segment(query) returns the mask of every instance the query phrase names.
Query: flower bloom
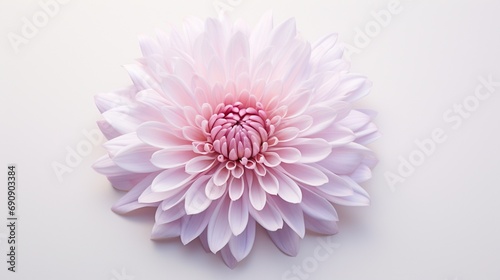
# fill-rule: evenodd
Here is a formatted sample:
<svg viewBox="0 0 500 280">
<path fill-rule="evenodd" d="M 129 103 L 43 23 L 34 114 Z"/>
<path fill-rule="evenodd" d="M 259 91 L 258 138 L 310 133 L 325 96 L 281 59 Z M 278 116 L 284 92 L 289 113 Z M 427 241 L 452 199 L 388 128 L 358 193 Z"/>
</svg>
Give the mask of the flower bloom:
<svg viewBox="0 0 500 280">
<path fill-rule="evenodd" d="M 372 169 L 377 161 L 373 153 L 364 145 L 379 136 L 372 120 L 375 114 L 367 110 L 352 109 L 352 103 L 369 93 L 371 84 L 364 76 L 349 73 L 349 63 L 342 58 L 343 49 L 337 42 L 337 34 L 329 34 L 312 45 L 298 35 L 294 20 L 290 19 L 276 26 L 268 12 L 252 30 L 241 22 L 230 23 L 226 18 L 205 20 L 188 19 L 180 29 L 174 29 L 168 34 L 159 31 L 156 38 L 140 38 L 143 57 L 135 64 L 125 66 L 134 85 L 124 89 L 96 95 L 96 104 L 104 119 L 97 123 L 108 140 L 104 145 L 108 153 L 94 164 L 95 170 L 107 176 L 114 188 L 128 192 L 112 207 L 116 213 L 125 213 L 142 207 L 156 207 L 152 239 L 179 237 L 184 245 L 198 238 L 205 249 L 214 253 L 220 252 L 225 263 L 232 268 L 248 255 L 253 245 L 257 225 L 264 228 L 279 249 L 289 255 L 297 255 L 300 240 L 307 230 L 322 234 L 336 234 L 338 217 L 332 203 L 355 206 L 369 204 L 368 194 L 357 184 L 370 178 Z"/>
</svg>

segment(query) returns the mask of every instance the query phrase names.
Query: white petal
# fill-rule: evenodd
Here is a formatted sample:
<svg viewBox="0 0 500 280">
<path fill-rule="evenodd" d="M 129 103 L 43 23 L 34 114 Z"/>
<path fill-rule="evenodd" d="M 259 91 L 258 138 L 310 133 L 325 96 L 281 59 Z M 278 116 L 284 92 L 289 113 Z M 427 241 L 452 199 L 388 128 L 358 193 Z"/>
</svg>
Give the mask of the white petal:
<svg viewBox="0 0 500 280">
<path fill-rule="evenodd" d="M 339 96 L 345 96 L 344 100 L 348 102 L 353 102 L 367 95 L 372 87 L 372 82 L 368 80 L 365 76 L 350 73 L 345 75 L 341 78 L 341 83 L 335 91 Z"/>
<path fill-rule="evenodd" d="M 329 181 L 325 184 L 321 186 L 317 186 L 314 190 L 318 190 L 328 195 L 341 197 L 345 196 L 349 196 L 353 194 L 353 189 L 350 183 L 343 179 L 343 177 L 339 176 L 320 166 L 315 166 L 320 170 L 328 177 Z"/>
<path fill-rule="evenodd" d="M 301 115 L 290 119 L 286 119 L 282 121 L 283 126 L 286 127 L 294 127 L 298 128 L 300 132 L 302 132 L 306 131 L 311 127 L 313 123 L 313 119 L 311 116 L 307 115 Z"/>
<path fill-rule="evenodd" d="M 281 162 L 281 160 L 278 154 L 273 152 L 266 152 L 262 155 L 264 155 L 263 160 L 264 158 L 264 164 L 269 167 L 274 167 L 278 166 Z"/>
<path fill-rule="evenodd" d="M 303 196 L 302 197 L 302 201 L 300 205 L 305 213 L 309 216 L 316 219 L 334 221 L 338 221 L 338 216 L 336 211 L 332 204 L 325 199 L 318 195 L 312 192 L 306 188 L 303 188 L 302 191 Z"/>
<path fill-rule="evenodd" d="M 131 145 L 119 151 L 112 159 L 118 166 L 124 169 L 128 170 L 132 172 L 144 173 L 151 172 L 159 170 L 159 168 L 155 166 L 151 163 L 151 158 L 153 154 L 159 149 L 145 144 L 140 143 L 140 144 Z"/>
<path fill-rule="evenodd" d="M 274 207 L 266 203 L 264 207 L 261 211 L 256 210 L 252 207 L 249 207 L 249 211 L 252 217 L 264 228 L 270 231 L 275 231 L 283 227 L 283 220 L 278 210 Z"/>
<path fill-rule="evenodd" d="M 229 212 L 228 216 L 229 222 L 233 235 L 237 236 L 241 234 L 247 225 L 249 213 L 248 215 L 248 206 L 243 198 L 235 201 L 230 201 Z"/>
<path fill-rule="evenodd" d="M 137 106 L 131 107 L 126 106 L 116 107 L 111 109 L 101 114 L 106 122 L 114 129 L 121 134 L 125 134 L 137 131 L 138 127 L 143 123 L 150 121 L 158 121 L 162 119 L 160 112 L 159 112 L 153 108 L 140 104 L 135 105 Z"/>
<path fill-rule="evenodd" d="M 266 192 L 272 195 L 276 195 L 278 193 L 279 187 L 278 181 L 276 177 L 270 172 L 265 172 L 267 173 L 263 176 L 257 176 L 258 181 L 262 189 Z"/>
<path fill-rule="evenodd" d="M 230 182 L 229 185 L 229 196 L 232 201 L 240 199 L 244 191 L 245 185 L 245 179 L 243 178 L 235 178 L 233 177 Z"/>
<path fill-rule="evenodd" d="M 137 64 L 129 64 L 123 66 L 128 73 L 131 79 L 136 87 L 139 91 L 146 89 L 152 89 L 160 92 L 161 88 L 158 82 L 152 74 L 148 70 L 145 65 Z"/>
<path fill-rule="evenodd" d="M 338 34 L 334 33 L 333 34 L 329 34 L 320 39 L 312 45 L 311 61 L 315 63 L 318 63 L 327 52 L 332 49 L 335 44 L 336 43 L 338 38 Z"/>
<path fill-rule="evenodd" d="M 338 231 L 338 226 L 336 222 L 335 221 L 321 220 L 309 217 L 310 216 L 305 215 L 305 225 L 307 229 L 308 230 L 316 233 L 328 235 L 332 235 L 337 233 Z"/>
<path fill-rule="evenodd" d="M 360 111 L 356 110 L 351 110 L 349 114 L 343 119 L 338 122 L 339 125 L 347 127 L 353 131 L 356 131 L 367 124 L 371 121 L 371 117 L 368 115 Z"/>
<path fill-rule="evenodd" d="M 376 158 L 374 155 L 374 153 L 365 147 L 356 143 L 350 143 L 341 147 L 333 148 L 331 154 L 325 159 L 319 163 L 319 164 L 332 172 L 336 174 L 349 174 L 355 171 L 360 164 L 364 163 L 370 166 L 368 163 L 376 163 Z"/>
<path fill-rule="evenodd" d="M 294 18 L 290 18 L 273 29 L 272 38 L 270 44 L 272 46 L 285 46 L 290 43 L 290 41 L 294 39 L 297 33 L 296 32 L 296 27 L 295 20 Z"/>
<path fill-rule="evenodd" d="M 280 166 L 285 173 L 287 175 L 291 178 L 302 183 L 313 186 L 319 186 L 324 184 L 328 182 L 328 177 L 322 172 L 316 168 L 306 164 L 301 164 L 295 163 L 297 164 L 281 164 Z"/>
<path fill-rule="evenodd" d="M 152 184 L 152 190 L 155 192 L 161 192 L 170 191 L 184 186 L 194 178 L 194 175 L 189 174 L 184 171 L 184 167 L 183 166 L 175 168 L 166 170 L 159 174 L 154 180 Z"/>
<path fill-rule="evenodd" d="M 326 158 L 331 152 L 331 148 L 330 144 L 323 139 L 319 138 L 312 139 L 304 138 L 297 138 L 286 144 L 299 150 L 301 155 L 299 162 L 304 163 L 311 163 L 320 161 Z"/>
<path fill-rule="evenodd" d="M 185 245 L 189 243 L 200 235 L 207 226 L 212 213 L 212 211 L 208 210 L 194 215 L 187 215 L 182 218 L 182 223 L 180 235 L 181 239 L 181 242 Z"/>
<path fill-rule="evenodd" d="M 151 186 L 149 186 L 149 187 L 145 189 L 143 193 L 139 196 L 138 201 L 141 203 L 151 203 L 160 202 L 171 197 L 176 195 L 184 189 L 180 188 L 179 188 L 168 191 L 157 192 L 153 191 Z M 158 172 L 154 173 L 158 175 Z"/>
<path fill-rule="evenodd" d="M 156 174 L 152 173 L 138 183 L 128 192 L 123 196 L 113 205 L 112 210 L 116 213 L 120 214 L 124 214 L 137 209 L 145 207 L 149 207 L 154 206 L 159 204 L 157 203 L 139 203 L 138 199 L 145 189 L 149 187 L 153 179 L 155 178 Z"/>
<path fill-rule="evenodd" d="M 216 162 L 216 161 L 213 157 L 209 156 L 194 156 L 193 158 L 186 163 L 185 170 L 187 173 L 194 174 L 198 174 L 206 171 L 213 167 Z"/>
<path fill-rule="evenodd" d="M 277 131 L 274 135 L 275 136 L 279 139 L 279 142 L 286 142 L 290 141 L 294 139 L 298 136 L 300 132 L 298 128 L 294 127 L 287 127 Z"/>
<path fill-rule="evenodd" d="M 366 206 L 370 204 L 370 201 L 368 193 L 361 187 L 355 182 L 353 180 L 346 176 L 342 176 L 342 177 L 345 181 L 349 182 L 354 191 L 354 193 L 353 194 L 349 196 L 339 197 L 332 196 L 326 197 L 330 202 L 342 205 L 351 206 Z"/>
<path fill-rule="evenodd" d="M 190 160 L 197 155 L 191 151 L 185 151 L 165 150 L 161 150 L 154 153 L 151 158 L 151 161 L 156 167 L 164 169 L 172 168 L 176 167 L 183 166 Z"/>
<path fill-rule="evenodd" d="M 303 135 L 312 135 L 321 131 L 330 126 L 334 121 L 337 117 L 337 113 L 335 109 L 331 107 L 329 107 L 318 105 L 319 106 L 309 107 L 307 114 L 313 118 L 313 123 L 310 128 L 303 132 Z"/>
<path fill-rule="evenodd" d="M 188 215 L 198 214 L 199 213 L 206 210 L 210 206 L 212 201 L 206 196 L 205 192 L 205 188 L 207 184 L 210 179 L 210 175 L 204 175 L 196 179 L 189 188 L 186 193 L 185 200 L 185 210 Z"/>
<path fill-rule="evenodd" d="M 182 190 L 176 194 L 162 201 L 160 205 L 161 209 L 165 211 L 179 204 L 180 202 L 183 206 L 185 204 L 181 203 L 183 202 L 187 189 L 183 189 L 185 190 Z"/>
<path fill-rule="evenodd" d="M 238 262 L 231 251 L 229 247 L 229 245 L 228 245 L 221 249 L 221 255 L 224 262 L 228 267 L 232 269 L 236 267 L 238 263 Z"/>
<path fill-rule="evenodd" d="M 300 246 L 300 238 L 289 226 L 285 224 L 282 229 L 279 229 L 275 231 L 267 231 L 272 240 L 275 245 L 284 253 L 290 256 L 297 256 Z"/>
<path fill-rule="evenodd" d="M 301 156 L 301 154 L 299 150 L 293 147 L 272 147 L 268 150 L 271 152 L 278 154 L 279 157 L 281 162 L 288 163 L 294 163 L 300 160 Z"/>
<path fill-rule="evenodd" d="M 306 110 L 307 109 L 312 98 L 311 94 L 312 93 L 308 91 L 301 94 L 296 95 L 291 98 L 293 100 L 289 100 L 287 106 L 287 118 L 291 118 L 302 115 Z"/>
<path fill-rule="evenodd" d="M 96 160 L 96 161 L 92 166 L 93 169 L 98 172 L 106 176 L 117 176 L 130 174 L 130 171 L 128 171 L 118 166 L 113 162 L 109 156 L 110 155 L 105 155 Z"/>
<path fill-rule="evenodd" d="M 158 224 L 170 223 L 171 222 L 181 218 L 186 214 L 184 210 L 184 206 L 182 204 L 178 204 L 173 207 L 167 210 L 162 210 L 161 207 L 158 207 L 157 212 L 155 216 L 155 222 Z"/>
<path fill-rule="evenodd" d="M 192 94 L 184 82 L 177 77 L 172 75 L 164 75 L 161 80 L 161 90 L 162 96 L 168 100 L 179 107 L 183 107 L 185 105 L 191 105 L 193 101 Z"/>
<path fill-rule="evenodd" d="M 171 130 L 166 124 L 158 122 L 148 122 L 143 124 L 138 128 L 137 133 L 137 137 L 146 143 L 153 146 L 164 148 L 169 148 L 179 146 L 187 145 L 191 145 L 191 142 L 185 140 L 178 137 L 171 133 Z"/>
<path fill-rule="evenodd" d="M 190 126 L 186 126 L 182 128 L 182 133 L 185 139 L 189 140 L 194 142 L 199 141 L 199 142 L 206 141 L 206 136 L 204 136 L 202 131 L 201 129 Z"/>
<path fill-rule="evenodd" d="M 247 225 L 246 229 L 240 235 L 232 237 L 229 242 L 229 247 L 233 255 L 237 261 L 243 260 L 250 252 L 253 246 L 255 238 L 256 228 L 256 224 L 254 219 L 250 218 Z"/>
<path fill-rule="evenodd" d="M 205 194 L 209 199 L 214 200 L 218 199 L 226 192 L 227 186 L 225 183 L 219 186 L 214 183 L 213 181 L 213 177 L 212 176 L 212 180 L 209 180 L 205 188 Z"/>
<path fill-rule="evenodd" d="M 231 229 L 229 225 L 228 214 L 229 206 L 229 202 L 223 199 L 219 204 L 212 215 L 209 222 L 208 227 L 207 235 L 208 239 L 208 244 L 211 251 L 215 254 L 220 250 L 228 243 L 231 236 Z"/>
<path fill-rule="evenodd" d="M 263 209 L 266 203 L 266 192 L 261 188 L 260 184 L 249 184 L 249 198 L 250 202 L 254 209 L 258 210 L 259 211 Z"/>
<path fill-rule="evenodd" d="M 290 203 L 297 203 L 301 202 L 302 198 L 302 193 L 300 188 L 297 184 L 296 182 L 286 175 L 281 173 L 282 172 L 275 172 L 277 178 L 279 182 L 279 186 L 278 195 L 280 197 L 285 201 L 286 201 Z"/>
<path fill-rule="evenodd" d="M 107 150 L 110 157 L 114 157 L 118 152 L 130 146 L 144 144 L 137 136 L 138 135 L 134 132 L 131 133 L 123 134 L 108 141 L 103 144 L 103 147 Z"/>
<path fill-rule="evenodd" d="M 356 135 L 348 128 L 338 125 L 332 125 L 319 132 L 315 134 L 310 137 L 321 138 L 325 140 L 332 146 L 336 146 L 336 147 L 344 145 L 353 141 L 356 139 Z"/>
<path fill-rule="evenodd" d="M 249 40 L 251 45 L 251 50 L 257 53 L 253 55 L 259 54 L 262 51 L 264 46 L 267 46 L 267 41 L 271 32 L 273 28 L 273 19 L 272 12 L 269 11 L 263 15 L 260 19 L 258 23 L 253 30 Z"/>
<path fill-rule="evenodd" d="M 244 34 L 240 32 L 236 32 L 230 40 L 226 49 L 225 59 L 226 63 L 226 68 L 230 74 L 230 77 L 235 78 L 234 71 L 236 67 L 238 61 L 243 58 L 247 58 L 249 53 L 248 38 Z"/>
<path fill-rule="evenodd" d="M 143 56 L 149 56 L 155 54 L 161 54 L 163 53 L 161 48 L 156 41 L 146 36 L 140 36 L 139 38 L 139 42 Z"/>
<path fill-rule="evenodd" d="M 363 182 L 371 178 L 372 177 L 372 173 L 370 168 L 367 165 L 361 164 L 350 176 L 354 181 L 358 183 Z"/>
<path fill-rule="evenodd" d="M 181 224 L 180 220 L 177 220 L 169 223 L 159 224 L 155 224 L 153 227 L 151 237 L 152 240 L 158 240 L 167 239 L 179 236 L 181 231 Z"/>
<path fill-rule="evenodd" d="M 274 198 L 271 200 L 275 206 L 281 214 L 284 221 L 290 228 L 302 238 L 304 237 L 305 233 L 304 217 L 301 206 L 303 204 L 294 204 L 286 202 L 278 198 Z"/>
<path fill-rule="evenodd" d="M 221 167 L 214 173 L 213 178 L 214 185 L 221 186 L 226 183 L 229 178 L 230 174 L 230 172 L 227 168 L 223 167 Z"/>
<path fill-rule="evenodd" d="M 110 92 L 103 93 L 99 93 L 94 96 L 94 100 L 99 111 L 102 113 L 116 107 L 124 106 L 128 106 L 132 105 L 134 101 L 134 97 L 137 92 L 136 86 L 129 86 L 129 87 Z"/>
<path fill-rule="evenodd" d="M 98 127 L 106 139 L 110 140 L 121 135 L 121 133 L 119 132 L 114 128 L 105 120 L 100 120 L 96 121 Z"/>
</svg>

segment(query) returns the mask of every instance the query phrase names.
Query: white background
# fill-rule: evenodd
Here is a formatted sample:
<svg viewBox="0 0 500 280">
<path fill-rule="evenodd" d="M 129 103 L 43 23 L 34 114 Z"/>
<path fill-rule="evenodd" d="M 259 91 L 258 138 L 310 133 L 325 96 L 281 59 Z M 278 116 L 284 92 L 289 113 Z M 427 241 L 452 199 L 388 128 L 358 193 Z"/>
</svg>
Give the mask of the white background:
<svg viewBox="0 0 500 280">
<path fill-rule="evenodd" d="M 490 97 L 479 102 L 477 108 L 454 130 L 455 123 L 443 120 L 443 114 L 454 106 L 472 98 L 481 76 L 500 82 L 500 1 L 400 1 L 400 13 L 393 14 L 387 26 L 373 29 L 368 44 L 360 45 L 356 29 L 364 30 L 375 22 L 372 13 L 386 10 L 390 0 L 364 1 L 311 1 L 229 0 L 235 6 L 227 12 L 234 18 L 242 18 L 253 26 L 263 12 L 273 9 L 277 23 L 294 16 L 302 36 L 313 41 L 328 33 L 339 32 L 342 40 L 359 49 L 352 56 L 352 71 L 366 74 L 374 83 L 372 93 L 359 104 L 379 111 L 376 123 L 384 136 L 370 146 L 379 154 L 380 162 L 374 171 L 374 178 L 363 185 L 371 195 L 372 206 L 360 208 L 339 207 L 341 232 L 332 239 L 341 246 L 307 273 L 308 279 L 381 280 L 500 280 L 500 132 L 500 87 L 496 87 Z M 33 22 L 32 16 L 43 10 L 37 1 L 0 1 L 0 171 L 0 218 L 1 279 L 90 279 L 94 280 L 219 279 L 278 279 L 295 265 L 309 264 L 319 243 L 316 236 L 309 235 L 303 240 L 299 256 L 292 258 L 284 255 L 272 245 L 266 234 L 259 232 L 252 254 L 232 271 L 218 257 L 204 252 L 197 241 L 185 247 L 177 240 L 160 243 L 149 240 L 153 219 L 150 211 L 124 217 L 115 214 L 108 209 L 123 194 L 112 189 L 106 179 L 89 167 L 105 151 L 98 145 L 59 181 L 52 166 L 55 161 L 64 164 L 69 149 L 74 149 L 86 139 L 82 131 L 91 131 L 100 117 L 93 102 L 94 93 L 117 89 L 132 83 L 121 65 L 131 63 L 140 56 L 137 38 L 139 34 L 153 34 L 156 28 L 167 28 L 168 24 L 180 24 L 185 16 L 194 15 L 203 18 L 217 16 L 212 0 L 186 1 L 92 1 L 73 0 L 59 7 L 59 11 L 26 42 L 16 47 L 9 41 L 9 33 L 22 36 L 23 16 Z M 18 273 L 8 272 L 4 257 L 6 253 L 6 167 L 10 162 L 18 165 Z M 397 183 L 392 190 L 384 175 L 388 172 L 398 175 L 399 156 L 406 158 L 417 148 L 414 140 L 428 138 L 436 127 L 443 130 L 447 137 L 404 182 Z"/>
</svg>

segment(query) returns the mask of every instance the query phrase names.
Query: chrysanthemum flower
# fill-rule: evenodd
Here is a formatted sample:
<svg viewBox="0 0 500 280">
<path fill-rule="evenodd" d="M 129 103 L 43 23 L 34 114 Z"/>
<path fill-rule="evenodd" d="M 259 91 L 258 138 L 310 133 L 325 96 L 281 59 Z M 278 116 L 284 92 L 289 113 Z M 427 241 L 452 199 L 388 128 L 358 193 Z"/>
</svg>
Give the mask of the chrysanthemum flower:
<svg viewBox="0 0 500 280">
<path fill-rule="evenodd" d="M 272 15 L 268 12 L 252 31 L 242 22 L 231 23 L 227 19 L 187 20 L 181 29 L 173 29 L 168 35 L 159 31 L 156 38 L 140 38 L 140 44 L 143 56 L 137 63 L 125 66 L 134 84 L 126 89 L 97 95 L 96 103 L 104 119 L 97 123 L 108 140 L 104 145 L 108 153 L 95 163 L 94 169 L 107 176 L 113 187 L 127 192 L 112 209 L 119 214 L 145 207 L 157 208 L 152 239 L 179 237 L 185 245 L 198 237 L 205 249 L 215 253 L 220 252 L 226 264 L 232 268 L 249 254 L 255 238 L 256 227 L 263 227 L 279 249 L 289 255 L 297 255 L 299 242 L 307 230 L 322 234 L 336 234 L 338 217 L 332 203 L 346 205 L 368 205 L 368 194 L 357 184 L 371 178 L 371 170 L 376 162 L 374 154 L 363 145 L 379 136 L 373 122 L 374 112 L 352 109 L 352 103 L 368 93 L 372 84 L 363 76 L 349 73 L 349 63 L 342 58 L 343 50 L 337 42 L 337 34 L 327 35 L 312 45 L 298 35 L 293 18 L 274 27 Z"/>
</svg>

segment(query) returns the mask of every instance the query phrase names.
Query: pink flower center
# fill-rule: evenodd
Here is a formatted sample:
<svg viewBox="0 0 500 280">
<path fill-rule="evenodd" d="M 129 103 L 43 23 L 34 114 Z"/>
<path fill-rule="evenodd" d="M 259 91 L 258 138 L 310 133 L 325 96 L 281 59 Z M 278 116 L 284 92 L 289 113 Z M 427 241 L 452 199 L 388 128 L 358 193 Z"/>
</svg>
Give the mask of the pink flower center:
<svg viewBox="0 0 500 280">
<path fill-rule="evenodd" d="M 233 104 L 227 105 L 221 104 L 217 107 L 216 112 L 210 118 L 208 122 L 208 130 L 210 134 L 208 141 L 212 143 L 214 151 L 220 154 L 218 157 L 219 161 L 223 162 L 228 160 L 233 161 L 239 160 L 243 165 L 247 165 L 248 160 L 252 159 L 267 149 L 269 136 L 274 131 L 274 127 L 269 119 L 260 102 L 254 107 L 245 107 L 240 101 Z"/>
</svg>

